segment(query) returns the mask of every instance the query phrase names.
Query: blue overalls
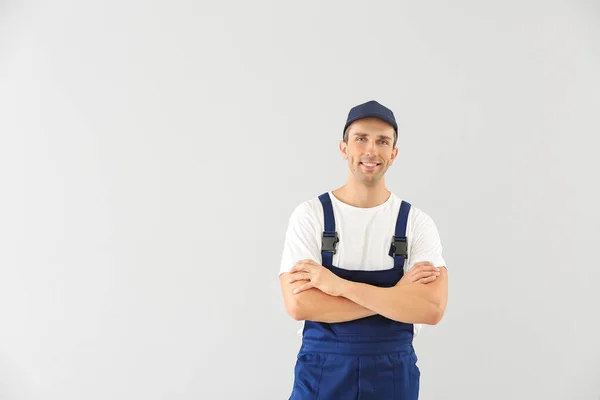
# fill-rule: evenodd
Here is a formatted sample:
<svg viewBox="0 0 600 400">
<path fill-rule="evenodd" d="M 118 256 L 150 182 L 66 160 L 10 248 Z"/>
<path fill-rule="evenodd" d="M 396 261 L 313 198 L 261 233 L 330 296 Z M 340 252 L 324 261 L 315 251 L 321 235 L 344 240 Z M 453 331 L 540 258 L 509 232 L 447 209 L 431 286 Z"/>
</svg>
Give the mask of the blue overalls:
<svg viewBox="0 0 600 400">
<path fill-rule="evenodd" d="M 416 364 L 417 358 L 412 345 L 414 328 L 412 324 L 393 321 L 380 315 L 339 323 L 324 323 L 305 320 L 302 345 L 296 360 L 294 385 L 290 400 L 347 400 L 384 400 L 389 399 L 412 400 L 418 399 L 420 372 Z M 400 208 L 389 255 L 394 258 L 394 268 L 372 271 L 341 269 L 331 264 L 339 241 L 330 197 L 327 192 L 319 196 L 324 212 L 324 231 L 322 237 L 322 265 L 343 279 L 383 287 L 392 287 L 402 278 L 404 261 L 407 255 L 406 226 L 411 204 L 403 201 Z"/>
</svg>

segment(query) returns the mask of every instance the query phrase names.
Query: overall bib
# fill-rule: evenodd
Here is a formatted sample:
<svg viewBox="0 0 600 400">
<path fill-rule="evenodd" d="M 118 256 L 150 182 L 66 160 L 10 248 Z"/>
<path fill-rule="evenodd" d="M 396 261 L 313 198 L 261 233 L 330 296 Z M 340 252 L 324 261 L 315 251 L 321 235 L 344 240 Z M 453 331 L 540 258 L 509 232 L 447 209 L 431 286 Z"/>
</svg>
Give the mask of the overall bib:
<svg viewBox="0 0 600 400">
<path fill-rule="evenodd" d="M 414 328 L 412 324 L 397 322 L 380 315 L 376 315 L 356 320 L 339 323 L 324 323 L 305 320 L 302 344 L 296 360 L 294 384 L 290 400 L 355 400 L 384 400 L 389 399 L 418 400 L 420 372 L 416 364 L 417 359 L 412 343 Z M 324 212 L 324 231 L 322 237 L 322 265 L 343 279 L 383 287 L 392 287 L 402 278 L 404 262 L 407 256 L 406 226 L 411 204 L 402 201 L 389 254 L 394 260 L 394 268 L 372 271 L 341 269 L 331 264 L 339 241 L 330 197 L 327 192 L 319 196 Z"/>
</svg>

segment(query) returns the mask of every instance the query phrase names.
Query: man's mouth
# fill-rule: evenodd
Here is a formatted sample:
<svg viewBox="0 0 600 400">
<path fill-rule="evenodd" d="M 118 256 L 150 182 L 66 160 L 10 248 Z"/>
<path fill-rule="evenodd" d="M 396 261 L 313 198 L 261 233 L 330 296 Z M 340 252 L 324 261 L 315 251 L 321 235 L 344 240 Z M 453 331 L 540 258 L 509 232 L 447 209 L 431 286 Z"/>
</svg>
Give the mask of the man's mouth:
<svg viewBox="0 0 600 400">
<path fill-rule="evenodd" d="M 381 163 L 374 163 L 360 162 L 361 165 L 366 169 L 373 169 L 377 168 L 380 164 Z"/>
</svg>

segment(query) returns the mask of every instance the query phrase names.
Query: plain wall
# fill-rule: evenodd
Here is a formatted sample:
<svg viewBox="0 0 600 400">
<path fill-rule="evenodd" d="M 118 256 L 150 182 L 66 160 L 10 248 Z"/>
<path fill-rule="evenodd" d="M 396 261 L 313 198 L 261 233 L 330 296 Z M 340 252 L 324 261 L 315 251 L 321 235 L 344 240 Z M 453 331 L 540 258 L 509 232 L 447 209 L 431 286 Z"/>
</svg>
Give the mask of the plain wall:
<svg viewBox="0 0 600 400">
<path fill-rule="evenodd" d="M 299 339 L 297 325 L 284 310 L 277 276 L 289 214 L 299 203 L 345 184 L 348 168 L 337 149 L 347 112 L 352 106 L 374 98 L 393 109 L 400 124 L 399 159 L 386 176 L 386 187 L 429 214 L 438 226 L 449 271 L 449 304 L 441 324 L 425 327 L 415 341 L 421 372 L 421 399 L 587 399 L 600 399 L 600 302 L 597 251 L 600 241 L 599 174 L 600 4 L 593 1 L 422 2 L 394 1 L 148 2 L 131 0 L 88 2 L 62 0 L 54 2 L 0 1 L 0 396 L 1 400 L 208 399 L 285 399 L 290 394 Z"/>
</svg>

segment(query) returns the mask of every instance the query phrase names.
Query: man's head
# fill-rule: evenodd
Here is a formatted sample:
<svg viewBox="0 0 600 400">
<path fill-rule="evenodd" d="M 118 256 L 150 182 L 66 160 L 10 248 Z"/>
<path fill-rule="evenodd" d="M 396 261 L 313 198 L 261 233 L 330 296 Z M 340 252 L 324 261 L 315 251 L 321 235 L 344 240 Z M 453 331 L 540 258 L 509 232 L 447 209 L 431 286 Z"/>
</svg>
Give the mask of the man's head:
<svg viewBox="0 0 600 400">
<path fill-rule="evenodd" d="M 353 176 L 362 182 L 371 185 L 379 182 L 396 157 L 398 152 L 396 147 L 397 139 L 397 125 L 392 111 L 375 101 L 371 101 L 352 108 L 349 113 L 345 127 L 343 139 L 340 143 L 340 150 L 343 156 L 348 162 L 349 170 Z"/>
<path fill-rule="evenodd" d="M 356 121 L 367 118 L 376 118 L 389 124 L 394 130 L 394 138 L 393 147 L 395 147 L 397 142 L 397 131 L 398 129 L 394 114 L 390 109 L 377 102 L 377 101 L 372 100 L 365 103 L 353 107 L 349 112 L 345 126 L 343 139 L 347 144 L 349 130 L 352 124 Z"/>
</svg>

